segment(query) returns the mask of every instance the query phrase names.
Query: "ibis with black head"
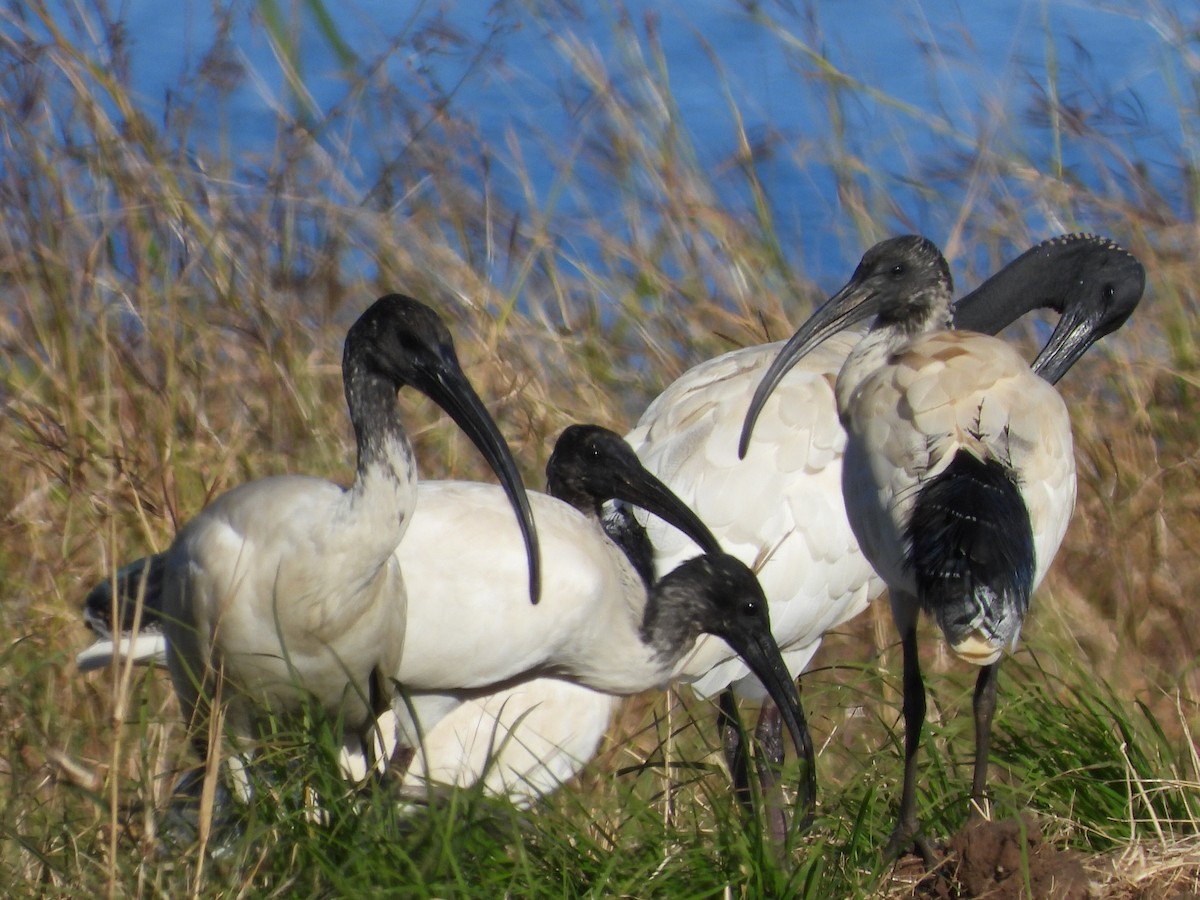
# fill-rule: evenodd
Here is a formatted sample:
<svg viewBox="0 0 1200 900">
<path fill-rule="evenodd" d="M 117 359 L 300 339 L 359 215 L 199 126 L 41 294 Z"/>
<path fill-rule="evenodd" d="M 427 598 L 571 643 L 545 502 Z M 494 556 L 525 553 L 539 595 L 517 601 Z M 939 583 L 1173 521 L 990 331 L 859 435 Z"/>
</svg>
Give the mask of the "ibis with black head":
<svg viewBox="0 0 1200 900">
<path fill-rule="evenodd" d="M 927 861 L 932 857 L 916 815 L 916 762 L 925 713 L 925 694 L 916 641 L 917 616 L 923 609 L 935 619 L 955 655 L 980 668 L 975 691 L 976 758 L 971 793 L 974 809 L 983 809 L 998 664 L 1003 653 L 1014 649 L 1033 593 L 1048 569 L 1066 531 L 1075 501 L 1075 466 L 1069 416 L 1063 398 L 1003 341 L 976 333 L 950 330 L 952 278 L 944 257 L 929 240 L 911 235 L 884 241 L 867 251 L 850 281 L 793 334 L 765 374 L 747 412 L 740 447 L 749 445 L 759 411 L 788 368 L 827 338 L 856 323 L 871 320 L 870 329 L 845 360 L 835 386 L 839 415 L 848 435 L 842 477 L 846 514 L 862 551 L 889 588 L 893 617 L 901 637 L 904 671 L 905 771 L 898 820 L 885 852 L 892 856 L 914 843 Z"/>
<path fill-rule="evenodd" d="M 788 368 L 759 412 L 754 437 L 743 457 L 738 454 L 739 433 L 751 397 L 783 345 L 782 341 L 735 351 L 700 364 L 680 376 L 647 409 L 627 438 L 646 466 L 698 514 L 727 550 L 754 568 L 770 603 L 773 630 L 792 674 L 797 677 L 810 663 L 825 633 L 861 613 L 884 587 L 863 554 L 846 515 L 841 487 L 846 438 L 838 417 L 833 382 L 861 335 L 850 330 L 832 336 Z M 1106 237 L 1073 233 L 1047 240 L 1027 251 L 954 305 L 952 315 L 955 328 L 995 333 L 1030 311 L 1046 308 L 1061 314 L 1057 324 L 1033 369 L 1054 382 L 1096 341 L 1122 325 L 1139 303 L 1145 286 L 1145 270 L 1134 256 Z M 676 671 L 703 697 L 732 688 L 738 697 L 763 699 L 756 681 L 721 641 L 704 636 Z M 647 522 L 658 572 L 667 571 L 699 550 L 688 537 L 650 518 Z M 782 749 L 778 719 L 767 701 L 756 729 L 767 758 L 758 757 L 761 778 L 768 781 Z M 736 774 L 746 768 L 732 693 L 722 696 L 729 765 Z M 742 778 L 738 793 L 749 790 Z"/>
<path fill-rule="evenodd" d="M 418 467 L 397 406 L 397 391 L 408 385 L 432 398 L 468 434 L 500 478 L 511 524 L 520 537 L 525 603 L 538 597 L 538 551 L 532 514 L 515 463 L 497 427 L 462 372 L 447 327 L 429 307 L 409 297 L 389 294 L 372 304 L 348 330 L 343 357 L 344 390 L 357 444 L 357 469 L 350 487 L 307 476 L 278 476 L 250 482 L 224 493 L 184 526 L 161 559 L 161 607 L 169 670 L 198 750 L 204 755 L 214 697 L 221 697 L 227 727 L 242 754 L 250 751 L 268 717 L 286 716 L 311 699 L 359 738 L 368 739 L 375 721 L 395 700 L 388 677 L 400 664 L 407 624 L 403 575 L 394 555 L 413 519 Z"/>
</svg>

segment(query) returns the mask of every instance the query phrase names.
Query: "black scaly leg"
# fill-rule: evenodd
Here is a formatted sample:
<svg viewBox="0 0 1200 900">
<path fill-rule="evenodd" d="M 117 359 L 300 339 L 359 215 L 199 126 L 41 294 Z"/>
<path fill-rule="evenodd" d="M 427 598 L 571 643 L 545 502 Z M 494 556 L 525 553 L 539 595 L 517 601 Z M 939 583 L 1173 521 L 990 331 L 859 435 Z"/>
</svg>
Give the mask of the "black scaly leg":
<svg viewBox="0 0 1200 900">
<path fill-rule="evenodd" d="M 985 794 L 990 748 L 991 728 L 996 705 L 999 662 L 997 662 L 982 668 L 978 676 L 974 693 L 974 708 L 976 751 L 971 799 L 971 818 L 986 818 L 987 803 Z"/>
<path fill-rule="evenodd" d="M 720 694 L 718 718 L 724 756 L 731 775 L 733 793 L 739 804 L 747 811 L 752 810 L 752 797 L 748 777 L 749 760 L 735 695 L 732 689 L 728 688 Z"/>
<path fill-rule="evenodd" d="M 370 674 L 369 687 L 369 702 L 373 722 L 367 730 L 366 762 L 369 767 L 368 775 L 375 773 L 381 776 L 391 763 L 390 755 L 396 748 L 395 736 L 389 741 L 379 723 L 393 710 L 392 698 L 394 690 L 392 681 L 379 667 L 375 667 Z"/>
<path fill-rule="evenodd" d="M 783 843 L 787 833 L 787 819 L 784 810 L 783 796 L 778 774 L 784 760 L 782 716 L 776 704 L 768 698 L 762 706 L 755 732 L 756 752 L 755 760 L 762 796 L 768 832 L 776 843 Z"/>
<path fill-rule="evenodd" d="M 915 616 L 914 621 L 902 635 L 903 663 L 903 710 L 905 722 L 905 755 L 904 778 L 898 820 L 884 851 L 885 859 L 893 859 L 912 844 L 923 858 L 927 866 L 934 865 L 932 851 L 926 839 L 921 835 L 916 810 L 917 755 L 926 711 L 926 696 L 921 673 L 917 645 Z"/>
</svg>

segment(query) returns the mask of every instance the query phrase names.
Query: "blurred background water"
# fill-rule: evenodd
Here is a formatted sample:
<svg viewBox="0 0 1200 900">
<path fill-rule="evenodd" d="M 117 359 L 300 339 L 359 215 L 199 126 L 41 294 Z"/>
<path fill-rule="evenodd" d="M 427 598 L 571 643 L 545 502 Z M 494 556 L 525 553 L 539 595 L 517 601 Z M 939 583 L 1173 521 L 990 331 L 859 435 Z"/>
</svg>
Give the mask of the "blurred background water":
<svg viewBox="0 0 1200 900">
<path fill-rule="evenodd" d="M 1144 178 L 1180 211 L 1191 202 L 1180 173 L 1190 171 L 1195 145 L 1194 78 L 1200 8 L 1191 0 L 1001 0 L 955 3 L 902 0 L 737 2 L 730 0 L 587 2 L 398 3 L 393 0 L 348 0 L 339 4 L 128 0 L 108 7 L 127 46 L 112 49 L 113 65 L 124 64 L 143 114 L 159 124 L 186 115 L 188 148 L 199 160 L 224 153 L 250 166 L 275 154 L 281 127 L 313 130 L 349 196 L 377 202 L 389 168 L 404 164 L 404 147 L 383 139 L 363 93 L 377 85 L 476 125 L 490 189 L 512 209 L 535 207 L 559 217 L 563 242 L 580 261 L 596 251 L 572 221 L 610 221 L 613 229 L 630 227 L 618 212 L 624 198 L 607 177 L 588 171 L 602 133 L 587 128 L 597 81 L 580 63 L 593 57 L 617 90 L 639 91 L 621 77 L 629 64 L 658 68 L 670 95 L 630 97 L 637 104 L 657 104 L 710 170 L 723 207 L 737 213 L 756 214 L 743 169 L 750 164 L 764 191 L 770 216 L 788 257 L 827 287 L 845 279 L 869 238 L 914 229 L 943 243 L 962 218 L 974 215 L 971 183 L 945 175 L 978 165 L 979 149 L 1116 194 L 1136 192 L 1131 177 Z M 1000 173 L 1005 202 L 1025 206 L 1030 232 L 1042 236 L 1066 230 L 1121 230 L 1086 209 L 1062 209 L 1037 194 L 1036 182 Z M 878 236 L 861 235 L 847 212 L 855 183 L 869 179 L 868 191 L 886 195 Z M 56 0 L 65 28 L 87 30 L 77 2 Z M 631 33 L 645 59 L 628 60 Z"/>
</svg>

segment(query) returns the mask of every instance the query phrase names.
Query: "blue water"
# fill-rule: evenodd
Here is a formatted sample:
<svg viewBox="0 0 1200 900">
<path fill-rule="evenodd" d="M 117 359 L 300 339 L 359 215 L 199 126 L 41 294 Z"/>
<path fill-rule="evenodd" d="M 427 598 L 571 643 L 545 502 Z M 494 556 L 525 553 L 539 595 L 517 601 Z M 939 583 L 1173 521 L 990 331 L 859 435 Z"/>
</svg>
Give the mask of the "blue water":
<svg viewBox="0 0 1200 900">
<path fill-rule="evenodd" d="M 587 154 L 574 154 L 589 107 L 575 103 L 588 95 L 562 44 L 572 41 L 594 49 L 613 73 L 620 73 L 621 32 L 635 33 L 648 53 L 648 28 L 660 39 L 678 119 L 703 164 L 720 173 L 738 148 L 732 102 L 750 139 L 765 148 L 755 165 L 790 257 L 831 287 L 848 275 L 864 243 L 840 200 L 831 160 L 849 150 L 868 172 L 885 172 L 882 184 L 851 176 L 872 198 L 887 194 L 895 201 L 881 232 L 919 230 L 942 242 L 967 201 L 960 186 L 945 187 L 938 174 L 974 148 L 979 135 L 995 131 L 1000 155 L 1026 159 L 1033 170 L 1053 173 L 1060 161 L 1069 175 L 1112 196 L 1131 193 L 1127 160 L 1140 160 L 1150 181 L 1172 202 L 1183 206 L 1178 173 L 1195 152 L 1195 121 L 1180 121 L 1180 110 L 1197 108 L 1183 47 L 1200 22 L 1195 0 L 1087 2 L 1015 0 L 951 3 L 936 0 L 740 3 L 723 0 L 576 4 L 587 11 L 569 12 L 554 3 L 402 3 L 395 0 L 351 0 L 329 4 L 358 71 L 380 59 L 391 85 L 423 96 L 459 84 L 449 100 L 456 114 L 478 123 L 484 140 L 502 161 L 511 157 L 508 141 L 515 140 L 541 206 L 553 200 L 570 246 L 572 218 L 609 217 L 622 228 L 613 186 L 589 169 Z M 371 122 L 355 123 L 344 65 L 301 2 L 292 7 L 302 78 L 312 105 L 291 93 L 254 4 L 244 0 L 227 6 L 225 56 L 243 74 L 225 95 L 212 91 L 196 105 L 199 125 L 189 131 L 196 154 L 226 153 L 218 135 L 228 131 L 240 156 L 269 158 L 275 144 L 279 111 L 312 125 L 336 108 L 338 125 L 322 135 L 322 144 L 342 166 L 351 189 L 366 197 L 390 151 L 371 134 Z M 130 43 L 131 79 L 147 115 L 156 122 L 189 100 L 188 92 L 220 30 L 209 1 L 127 0 L 117 8 Z M 998 181 L 1036 236 L 1080 228 L 1121 235 L 1121 225 L 1085 209 L 1057 210 L 1019 172 Z M 843 94 L 840 147 L 829 122 L 828 91 L 816 78 L 811 51 L 817 51 L 857 89 Z M 1051 83 L 1088 124 L 1083 137 L 1049 127 L 1043 101 Z M 753 206 L 742 179 L 732 174 L 716 179 L 726 208 L 750 218 Z M 493 186 L 510 204 L 525 204 L 519 183 L 502 164 L 492 169 Z M 554 194 L 556 170 L 566 159 L 589 192 Z M 488 63 L 472 66 L 472 52 L 487 39 Z M 955 129 L 945 134 L 929 123 L 949 118 Z"/>
</svg>

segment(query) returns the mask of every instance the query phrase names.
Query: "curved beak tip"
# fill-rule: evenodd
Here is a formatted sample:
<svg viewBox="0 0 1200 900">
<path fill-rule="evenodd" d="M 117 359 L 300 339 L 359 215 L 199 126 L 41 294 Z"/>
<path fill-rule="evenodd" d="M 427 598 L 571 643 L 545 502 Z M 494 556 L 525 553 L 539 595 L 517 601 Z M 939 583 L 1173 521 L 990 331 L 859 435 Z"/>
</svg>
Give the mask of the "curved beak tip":
<svg viewBox="0 0 1200 900">
<path fill-rule="evenodd" d="M 811 766 L 813 759 L 813 748 L 797 687 L 786 667 L 772 636 L 768 646 L 762 646 L 752 657 L 744 656 L 745 660 L 750 666 L 778 707 L 798 753 Z"/>
<path fill-rule="evenodd" d="M 519 496 L 524 503 L 514 497 L 514 504 L 517 508 L 518 521 L 523 534 L 528 558 L 529 588 L 530 601 L 534 606 L 539 603 L 541 592 L 541 571 L 540 548 L 532 512 L 522 483 L 518 480 L 517 485 L 513 486 L 511 493 L 519 492 Z"/>
<path fill-rule="evenodd" d="M 461 371 L 456 371 L 453 378 L 448 378 L 439 404 L 464 431 L 487 461 L 509 497 L 523 534 L 529 561 L 529 582 L 531 603 L 537 604 L 540 597 L 540 572 L 539 547 L 531 505 L 517 466 L 506 441 L 481 400 Z"/>
<path fill-rule="evenodd" d="M 738 460 L 744 460 L 748 452 L 749 444 L 761 410 L 774 386 L 773 384 L 768 387 L 761 383 L 752 400 L 743 423 L 738 444 Z"/>
</svg>

